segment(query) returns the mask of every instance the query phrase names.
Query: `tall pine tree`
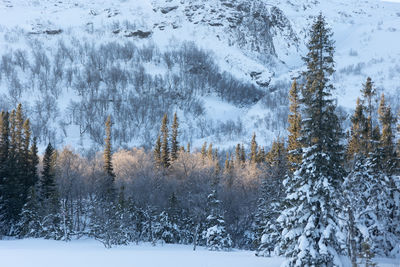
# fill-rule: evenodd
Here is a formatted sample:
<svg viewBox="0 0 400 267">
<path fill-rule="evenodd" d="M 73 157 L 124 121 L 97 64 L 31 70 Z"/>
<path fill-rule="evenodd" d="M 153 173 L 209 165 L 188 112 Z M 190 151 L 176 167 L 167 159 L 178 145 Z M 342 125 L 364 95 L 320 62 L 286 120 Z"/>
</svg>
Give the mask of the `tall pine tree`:
<svg viewBox="0 0 400 267">
<path fill-rule="evenodd" d="M 301 119 L 300 108 L 299 87 L 296 80 L 294 80 L 291 89 L 289 93 L 290 107 L 290 113 L 288 117 L 289 126 L 288 131 L 289 132 L 288 139 L 288 154 L 289 170 L 293 173 L 298 167 L 301 162 L 301 144 L 299 140 L 301 131 Z"/>
<path fill-rule="evenodd" d="M 250 160 L 251 163 L 254 164 L 258 162 L 257 160 L 258 156 L 257 158 L 258 146 L 256 140 L 256 135 L 254 132 L 252 138 L 251 143 Z"/>
<path fill-rule="evenodd" d="M 111 136 L 111 128 L 112 124 L 110 115 L 108 117 L 105 124 L 105 132 L 106 132 L 104 152 L 103 154 L 104 160 L 104 170 L 107 175 L 114 181 L 115 176 L 112 163 L 112 155 Z"/>
<path fill-rule="evenodd" d="M 168 168 L 170 165 L 170 152 L 169 141 L 168 118 L 167 114 L 164 114 L 164 116 L 162 120 L 161 131 L 161 137 L 162 141 L 161 148 L 161 161 L 162 165 L 164 168 Z"/>
<path fill-rule="evenodd" d="M 334 49 L 331 31 L 327 25 L 321 13 L 316 19 L 312 27 L 310 39 L 307 45 L 308 53 L 304 60 L 308 69 L 303 73 L 305 84 L 302 102 L 304 106 L 302 125 L 301 140 L 303 146 L 303 156 L 299 169 L 292 176 L 288 176 L 284 183 L 287 189 L 287 196 L 285 200 L 285 208 L 278 220 L 283 230 L 281 239 L 280 248 L 288 259 L 285 266 L 329 266 L 340 265 L 338 258 L 340 250 L 340 224 L 338 216 L 340 208 L 339 201 L 341 197 L 340 185 L 343 180 L 344 172 L 342 166 L 340 139 L 342 135 L 339 120 L 335 112 L 335 105 L 330 93 L 334 88 L 330 81 L 330 77 L 334 72 L 334 62 L 333 57 Z"/>
<path fill-rule="evenodd" d="M 266 159 L 267 165 L 265 178 L 264 176 L 261 182 L 260 197 L 258 201 L 258 210 L 256 217 L 258 220 L 258 227 L 257 231 L 259 236 L 259 245 L 257 251 L 257 255 L 262 256 L 270 256 L 272 251 L 274 251 L 280 239 L 281 226 L 277 221 L 277 219 L 282 210 L 281 204 L 285 196 L 284 192 L 283 181 L 288 172 L 288 164 L 287 151 L 283 140 L 278 139 L 273 142 L 271 150 L 267 154 Z"/>
<path fill-rule="evenodd" d="M 178 129 L 179 125 L 178 120 L 176 112 L 174 115 L 172 127 L 171 146 L 171 161 L 175 161 L 178 157 L 178 150 L 179 146 L 178 137 Z"/>
</svg>

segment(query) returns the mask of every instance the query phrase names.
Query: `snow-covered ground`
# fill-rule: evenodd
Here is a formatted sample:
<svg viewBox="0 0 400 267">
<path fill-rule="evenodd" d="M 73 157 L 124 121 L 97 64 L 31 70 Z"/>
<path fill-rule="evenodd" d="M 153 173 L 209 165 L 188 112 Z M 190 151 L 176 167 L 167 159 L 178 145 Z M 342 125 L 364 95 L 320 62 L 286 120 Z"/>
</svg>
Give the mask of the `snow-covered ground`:
<svg viewBox="0 0 400 267">
<path fill-rule="evenodd" d="M 268 258 L 258 257 L 254 256 L 254 252 L 235 250 L 228 252 L 211 252 L 202 247 L 198 247 L 196 251 L 193 251 L 192 246 L 182 245 L 161 245 L 153 246 L 149 244 L 132 245 L 117 247 L 110 249 L 105 249 L 101 243 L 91 239 L 77 240 L 70 242 L 66 242 L 36 239 L 28 239 L 24 240 L 0 240 L 0 266 L 7 267 L 87 267 L 91 266 L 100 267 L 106 266 L 129 267 L 201 267 L 278 267 L 284 262 L 283 258 L 276 257 Z M 400 267 L 400 259 L 376 259 L 380 267 Z"/>
<path fill-rule="evenodd" d="M 262 258 L 254 256 L 254 252 L 244 251 L 218 252 L 211 252 L 199 247 L 194 252 L 191 246 L 177 245 L 161 245 L 153 246 L 148 244 L 124 246 L 110 249 L 105 249 L 100 242 L 92 240 L 81 240 L 69 242 L 65 242 L 44 240 L 30 240 L 0 241 L 0 266 L 7 267 L 86 267 L 92 266 L 101 267 L 111 266 L 120 267 L 157 267 L 161 266 L 166 267 L 243 267 L 254 267 L 279 266 L 284 260 L 280 258 Z"/>
</svg>

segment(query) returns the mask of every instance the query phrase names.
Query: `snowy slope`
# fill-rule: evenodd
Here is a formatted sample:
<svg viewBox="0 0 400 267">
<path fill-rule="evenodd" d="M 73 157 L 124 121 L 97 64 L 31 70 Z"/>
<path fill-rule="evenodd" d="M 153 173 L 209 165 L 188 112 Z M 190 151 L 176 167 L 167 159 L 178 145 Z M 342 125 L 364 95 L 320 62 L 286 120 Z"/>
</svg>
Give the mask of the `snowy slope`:
<svg viewBox="0 0 400 267">
<path fill-rule="evenodd" d="M 301 56 L 306 53 L 307 31 L 315 15 L 322 11 L 333 30 L 336 43 L 336 73 L 334 77 L 339 104 L 349 111 L 353 108 L 361 87 L 367 76 L 371 76 L 378 90 L 390 95 L 389 99 L 396 105 L 400 102 L 399 96 L 400 88 L 400 36 L 400 3 L 375 0 L 356 0 L 352 1 L 338 0 L 323 1 L 309 0 L 274 0 L 257 2 L 242 0 L 238 1 L 162 0 L 116 0 L 82 1 L 64 0 L 60 1 L 42 0 L 2 0 L 0 6 L 0 55 L 19 48 L 23 50 L 36 39 L 44 43 L 48 52 L 61 40 L 88 40 L 98 44 L 116 41 L 123 44 L 129 40 L 138 45 L 152 42 L 163 52 L 184 41 L 193 41 L 198 47 L 208 50 L 222 71 L 226 71 L 241 81 L 252 83 L 262 89 L 272 100 L 287 94 L 290 78 L 297 76 L 302 67 Z M 240 119 L 245 130 L 238 136 L 229 137 L 209 134 L 201 138 L 199 133 L 184 141 L 192 141 L 196 147 L 206 140 L 230 146 L 239 141 L 249 140 L 253 132 L 257 133 L 259 144 L 269 144 L 276 135 L 285 135 L 286 100 L 274 107 L 262 100 L 251 106 L 244 107 L 236 106 L 212 95 L 200 99 L 204 104 L 205 114 L 203 120 L 217 124 Z M 86 147 L 94 144 L 86 134 L 80 134 L 77 125 L 65 123 L 69 120 L 65 116 L 70 101 L 80 98 L 71 90 L 64 90 L 57 99 L 58 112 L 49 120 L 49 125 L 56 130 L 60 124 L 66 125 L 63 133 L 58 132 L 54 139 L 60 145 L 71 144 L 78 147 Z M 38 97 L 36 92 L 25 92 L 22 98 L 29 111 Z M 165 67 L 150 64 L 145 70 L 153 75 L 165 72 Z M 180 124 L 187 131 L 200 131 L 189 122 L 194 119 L 189 117 Z M 262 31 L 260 15 L 268 17 L 270 25 L 267 32 Z M 9 85 L 3 83 L 0 88 L 3 95 L 7 95 Z M 127 145 L 142 144 L 144 140 L 135 138 Z M 0 104 L 4 108 L 10 108 L 12 102 L 3 100 Z M 281 96 L 277 95 L 276 89 L 281 91 Z"/>
</svg>

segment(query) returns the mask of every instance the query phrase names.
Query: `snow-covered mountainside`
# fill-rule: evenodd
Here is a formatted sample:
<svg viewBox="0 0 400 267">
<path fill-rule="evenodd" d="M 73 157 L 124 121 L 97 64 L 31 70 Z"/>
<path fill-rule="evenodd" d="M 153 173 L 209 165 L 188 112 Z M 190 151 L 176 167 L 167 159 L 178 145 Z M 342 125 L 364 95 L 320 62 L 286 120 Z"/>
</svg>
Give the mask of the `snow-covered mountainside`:
<svg viewBox="0 0 400 267">
<path fill-rule="evenodd" d="M 400 88 L 400 4 L 375 0 L 332 0 L 328 1 L 308 0 L 211 0 L 95 0 L 1 0 L 0 5 L 0 71 L 1 87 L 0 108 L 11 109 L 20 101 L 32 120 L 34 135 L 43 136 L 42 142 L 52 141 L 60 146 L 68 144 L 84 148 L 101 145 L 103 139 L 105 118 L 110 114 L 113 119 L 113 134 L 118 146 L 151 145 L 157 135 L 163 114 L 177 112 L 180 120 L 181 142 L 191 141 L 196 147 L 206 140 L 228 147 L 238 142 L 249 140 L 254 131 L 260 144 L 268 144 L 278 135 L 285 136 L 288 99 L 287 95 L 292 77 L 297 77 L 303 66 L 301 58 L 305 53 L 308 29 L 315 16 L 322 12 L 332 28 L 336 42 L 336 73 L 333 78 L 339 102 L 346 112 L 351 110 L 367 76 L 371 76 L 378 90 L 389 95 L 393 105 L 398 105 Z"/>
</svg>

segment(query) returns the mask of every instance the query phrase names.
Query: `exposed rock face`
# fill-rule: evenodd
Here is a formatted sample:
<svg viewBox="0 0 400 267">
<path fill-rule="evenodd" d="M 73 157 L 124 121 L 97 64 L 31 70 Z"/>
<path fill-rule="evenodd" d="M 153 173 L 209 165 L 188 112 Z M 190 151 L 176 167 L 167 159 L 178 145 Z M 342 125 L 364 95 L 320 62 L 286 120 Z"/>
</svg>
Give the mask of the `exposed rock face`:
<svg viewBox="0 0 400 267">
<path fill-rule="evenodd" d="M 61 29 L 58 29 L 54 30 L 48 30 L 44 31 L 44 33 L 50 35 L 54 35 L 61 34 L 62 32 L 62 30 Z"/>
<path fill-rule="evenodd" d="M 123 36 L 128 37 L 134 37 L 143 38 L 147 38 L 153 33 L 149 31 L 145 31 L 137 30 L 135 31 L 128 32 Z"/>
<path fill-rule="evenodd" d="M 178 6 L 167 6 L 169 7 L 164 7 L 160 9 L 161 13 L 166 14 L 178 8 Z"/>
<path fill-rule="evenodd" d="M 274 44 L 274 37 L 287 40 L 288 47 L 294 46 L 298 47 L 299 40 L 292 28 L 290 21 L 278 7 L 261 0 L 248 1 L 244 0 L 229 0 L 213 1 L 191 0 L 181 0 L 181 1 L 168 1 L 167 5 L 162 1 L 153 1 L 155 11 L 159 10 L 167 22 L 159 24 L 158 29 L 163 30 L 171 24 L 176 29 L 181 22 L 174 21 L 177 17 L 182 18 L 196 25 L 202 24 L 213 28 L 216 35 L 227 41 L 229 45 L 236 46 L 244 51 L 248 51 L 251 54 L 264 62 L 268 62 L 272 58 L 276 57 L 276 50 Z M 171 5 L 171 2 L 175 4 Z"/>
</svg>

